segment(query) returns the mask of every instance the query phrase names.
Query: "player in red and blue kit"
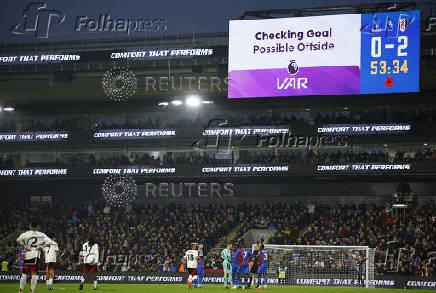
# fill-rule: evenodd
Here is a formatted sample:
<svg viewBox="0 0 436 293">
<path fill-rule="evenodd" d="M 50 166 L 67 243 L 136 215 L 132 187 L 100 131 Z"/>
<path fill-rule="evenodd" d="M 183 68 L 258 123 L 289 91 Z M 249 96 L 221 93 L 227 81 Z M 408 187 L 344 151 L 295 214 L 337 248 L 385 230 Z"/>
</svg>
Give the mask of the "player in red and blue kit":
<svg viewBox="0 0 436 293">
<path fill-rule="evenodd" d="M 264 249 L 264 245 L 262 243 L 260 246 L 260 250 L 259 255 L 260 253 L 259 261 L 258 280 L 258 284 L 256 288 L 256 289 L 260 289 L 262 276 L 264 277 L 264 289 L 268 288 L 267 287 L 267 278 L 268 262 L 270 261 L 267 250 Z"/>
<path fill-rule="evenodd" d="M 202 287 L 202 283 L 204 275 L 204 259 L 203 248 L 203 244 L 199 244 L 198 247 L 198 259 L 197 272 L 198 278 L 194 280 L 194 288 L 203 288 Z M 198 287 L 197 286 L 197 281 L 198 283 Z"/>
<path fill-rule="evenodd" d="M 20 247 L 19 256 L 20 254 L 19 259 L 19 261 L 20 259 L 19 264 L 20 273 L 21 275 L 24 268 L 25 251 L 25 249 L 21 248 Z"/>
<path fill-rule="evenodd" d="M 244 283 L 243 287 L 244 289 L 247 284 L 247 282 L 250 271 L 249 261 L 251 260 L 252 256 L 251 250 L 249 249 L 243 248 L 243 242 L 240 242 L 239 248 L 236 253 L 236 257 L 238 261 L 238 278 L 240 283 L 240 278 L 242 274 L 244 278 Z"/>
<path fill-rule="evenodd" d="M 232 277 L 233 289 L 236 289 L 239 284 L 238 275 L 238 268 L 239 266 L 236 254 L 236 250 L 235 252 L 234 247 L 233 245 L 232 248 L 230 252 L 231 254 L 232 273 Z"/>
</svg>

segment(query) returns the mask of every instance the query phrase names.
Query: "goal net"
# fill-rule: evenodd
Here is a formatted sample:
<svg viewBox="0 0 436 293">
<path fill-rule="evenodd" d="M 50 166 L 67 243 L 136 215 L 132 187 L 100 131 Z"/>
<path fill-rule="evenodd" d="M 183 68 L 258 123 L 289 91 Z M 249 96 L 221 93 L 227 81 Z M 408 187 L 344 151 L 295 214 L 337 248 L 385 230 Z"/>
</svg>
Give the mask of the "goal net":
<svg viewBox="0 0 436 293">
<path fill-rule="evenodd" d="M 370 287 L 373 287 L 371 282 L 374 278 L 374 249 L 364 246 L 326 246 L 304 245 L 278 245 L 266 244 L 265 248 L 268 252 L 270 257 L 270 261 L 267 275 L 269 279 L 274 279 L 274 283 L 278 283 L 284 285 L 320 286 Z"/>
</svg>

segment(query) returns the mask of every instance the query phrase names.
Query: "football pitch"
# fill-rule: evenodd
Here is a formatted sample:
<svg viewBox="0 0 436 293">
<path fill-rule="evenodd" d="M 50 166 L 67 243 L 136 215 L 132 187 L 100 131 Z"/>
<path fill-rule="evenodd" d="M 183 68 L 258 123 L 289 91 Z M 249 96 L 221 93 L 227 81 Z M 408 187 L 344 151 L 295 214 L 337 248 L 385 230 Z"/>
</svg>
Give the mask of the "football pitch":
<svg viewBox="0 0 436 293">
<path fill-rule="evenodd" d="M 153 284 L 102 284 L 98 285 L 99 289 L 98 291 L 93 291 L 93 284 L 85 284 L 83 291 L 78 291 L 78 284 L 65 284 L 59 283 L 53 284 L 54 291 L 48 291 L 44 283 L 38 283 L 35 293 L 48 292 L 56 292 L 63 293 L 76 292 L 98 292 L 121 293 L 165 293 L 169 292 L 173 293 L 202 292 L 233 292 L 250 291 L 257 292 L 258 290 L 251 289 L 249 290 L 241 290 L 243 289 L 234 290 L 226 289 L 220 285 L 205 285 L 201 288 L 188 289 L 187 285 Z M 407 293 L 430 292 L 434 293 L 435 291 L 431 290 L 409 289 L 377 289 L 373 288 L 369 289 L 361 288 L 348 288 L 326 287 L 279 286 L 272 286 L 265 290 L 259 290 L 259 292 L 274 292 L 311 293 L 370 293 L 397 293 L 402 292 Z M 0 293 L 18 293 L 18 283 L 8 283 L 6 284 L 0 284 Z M 30 290 L 30 284 L 28 283 L 23 293 L 28 293 Z"/>
</svg>

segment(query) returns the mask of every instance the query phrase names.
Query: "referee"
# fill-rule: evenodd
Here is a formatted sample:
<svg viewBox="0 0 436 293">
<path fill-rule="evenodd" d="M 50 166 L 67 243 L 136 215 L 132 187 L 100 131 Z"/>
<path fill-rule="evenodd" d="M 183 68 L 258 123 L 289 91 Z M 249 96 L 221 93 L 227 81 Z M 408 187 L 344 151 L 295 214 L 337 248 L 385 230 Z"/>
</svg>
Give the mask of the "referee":
<svg viewBox="0 0 436 293">
<path fill-rule="evenodd" d="M 258 275 L 259 263 L 259 248 L 258 244 L 255 244 L 253 249 L 252 252 L 252 256 L 250 272 L 248 285 L 246 288 L 246 289 L 250 289 L 253 279 L 253 277 Z"/>
</svg>

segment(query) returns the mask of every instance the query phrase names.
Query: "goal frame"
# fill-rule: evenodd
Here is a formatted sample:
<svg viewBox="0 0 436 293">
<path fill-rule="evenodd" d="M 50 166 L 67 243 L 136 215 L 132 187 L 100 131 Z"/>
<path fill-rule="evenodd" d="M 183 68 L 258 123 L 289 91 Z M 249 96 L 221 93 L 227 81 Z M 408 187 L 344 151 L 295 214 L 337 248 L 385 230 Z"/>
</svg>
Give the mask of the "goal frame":
<svg viewBox="0 0 436 293">
<path fill-rule="evenodd" d="M 330 247 L 332 251 L 333 250 L 339 250 L 343 249 L 348 250 L 358 250 L 365 251 L 365 288 L 372 288 L 373 286 L 372 282 L 370 281 L 374 279 L 374 248 L 370 248 L 369 246 L 342 246 L 320 245 L 290 245 L 268 244 L 264 244 L 264 248 L 267 250 L 275 249 L 284 250 L 309 249 L 313 248 L 315 251 L 318 247 L 320 251 L 321 250 L 329 250 Z"/>
</svg>

